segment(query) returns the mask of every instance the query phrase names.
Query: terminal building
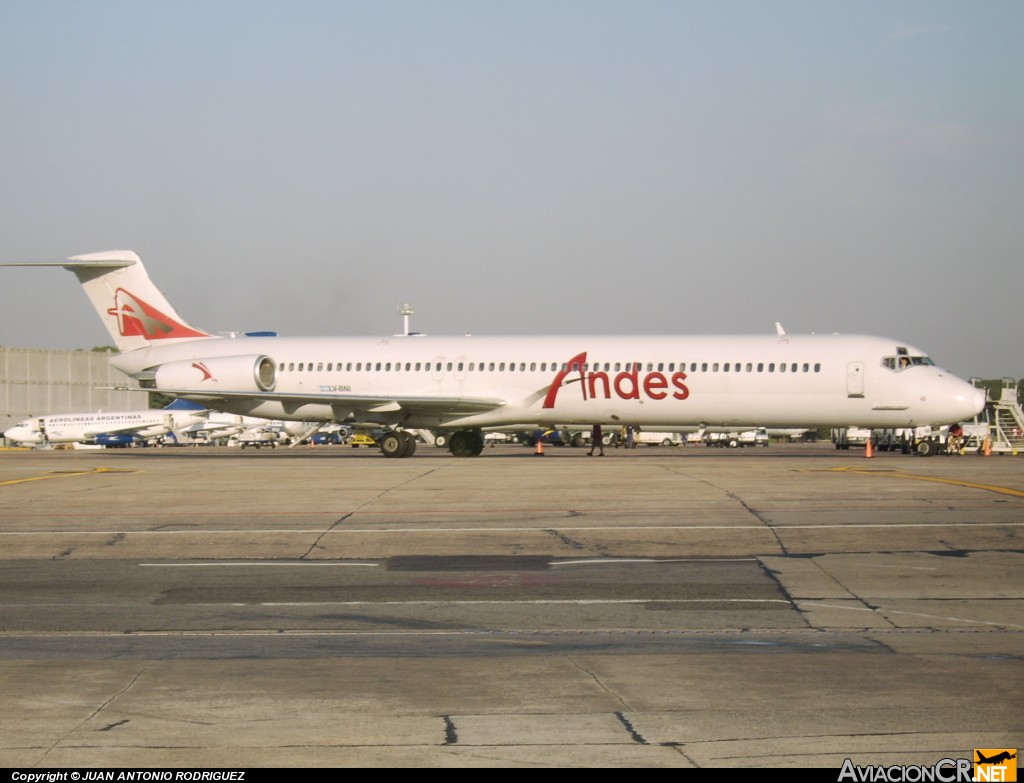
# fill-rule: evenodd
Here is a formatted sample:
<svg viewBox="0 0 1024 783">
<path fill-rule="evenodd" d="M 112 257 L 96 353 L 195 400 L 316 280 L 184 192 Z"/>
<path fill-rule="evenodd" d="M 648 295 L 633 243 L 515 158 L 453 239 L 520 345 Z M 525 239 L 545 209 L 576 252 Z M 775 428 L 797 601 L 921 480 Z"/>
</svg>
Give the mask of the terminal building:
<svg viewBox="0 0 1024 783">
<path fill-rule="evenodd" d="M 0 433 L 26 418 L 61 413 L 136 410 L 146 410 L 149 406 L 149 393 L 139 389 L 136 382 L 110 367 L 107 351 L 23 349 L 0 346 Z"/>
</svg>

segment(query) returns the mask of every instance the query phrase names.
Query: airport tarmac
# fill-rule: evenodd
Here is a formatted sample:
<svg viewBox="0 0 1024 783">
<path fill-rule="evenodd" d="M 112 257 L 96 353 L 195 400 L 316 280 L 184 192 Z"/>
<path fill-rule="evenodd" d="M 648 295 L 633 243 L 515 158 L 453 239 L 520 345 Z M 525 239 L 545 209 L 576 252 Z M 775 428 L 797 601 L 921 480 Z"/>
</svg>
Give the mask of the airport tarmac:
<svg viewBox="0 0 1024 783">
<path fill-rule="evenodd" d="M 1016 705 L 1024 674 L 1024 457 L 874 455 L 824 444 L 773 444 L 769 449 L 641 448 L 590 458 L 583 449 L 497 446 L 470 460 L 422 445 L 411 459 L 389 460 L 370 450 L 336 446 L 252 451 L 209 448 L 0 452 L 0 762 L 8 768 L 509 767 L 674 767 L 733 768 L 925 765 L 972 756 L 974 748 L 1017 748 L 1024 743 L 1024 722 Z"/>
</svg>

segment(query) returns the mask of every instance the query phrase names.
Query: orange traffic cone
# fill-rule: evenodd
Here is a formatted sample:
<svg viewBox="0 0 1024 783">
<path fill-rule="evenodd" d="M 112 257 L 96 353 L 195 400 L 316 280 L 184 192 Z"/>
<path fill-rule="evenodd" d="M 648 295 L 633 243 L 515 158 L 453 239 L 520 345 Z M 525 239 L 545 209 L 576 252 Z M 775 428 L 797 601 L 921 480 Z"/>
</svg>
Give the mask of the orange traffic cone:
<svg viewBox="0 0 1024 783">
<path fill-rule="evenodd" d="M 873 445 L 870 437 L 866 440 L 865 449 L 865 458 L 874 458 Z"/>
<path fill-rule="evenodd" d="M 535 456 L 544 456 L 543 441 L 541 437 L 537 437 L 536 444 Z"/>
</svg>

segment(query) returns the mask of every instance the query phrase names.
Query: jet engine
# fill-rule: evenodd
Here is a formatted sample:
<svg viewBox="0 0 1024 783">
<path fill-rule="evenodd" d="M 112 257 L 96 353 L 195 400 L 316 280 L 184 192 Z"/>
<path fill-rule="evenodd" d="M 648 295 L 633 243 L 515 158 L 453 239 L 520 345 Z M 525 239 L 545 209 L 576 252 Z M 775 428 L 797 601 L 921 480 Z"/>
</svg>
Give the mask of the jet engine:
<svg viewBox="0 0 1024 783">
<path fill-rule="evenodd" d="M 271 358 L 265 355 L 242 355 L 170 362 L 143 371 L 134 375 L 142 388 L 168 392 L 185 391 L 236 392 L 269 392 L 275 388 L 277 377 L 277 365 Z"/>
</svg>

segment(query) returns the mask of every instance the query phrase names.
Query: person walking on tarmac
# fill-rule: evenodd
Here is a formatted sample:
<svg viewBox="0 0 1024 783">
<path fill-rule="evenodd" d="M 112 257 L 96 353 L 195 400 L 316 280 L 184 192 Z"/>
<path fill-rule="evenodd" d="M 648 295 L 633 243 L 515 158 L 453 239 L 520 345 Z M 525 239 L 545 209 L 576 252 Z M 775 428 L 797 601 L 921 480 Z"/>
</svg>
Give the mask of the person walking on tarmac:
<svg viewBox="0 0 1024 783">
<path fill-rule="evenodd" d="M 602 428 L 600 424 L 594 424 L 592 428 L 591 439 L 591 447 L 588 456 L 593 456 L 595 448 L 600 450 L 598 456 L 604 456 L 603 439 Z"/>
<path fill-rule="evenodd" d="M 962 454 L 964 446 L 963 429 L 959 423 L 953 423 L 949 428 L 948 432 L 947 449 L 947 454 Z"/>
</svg>

